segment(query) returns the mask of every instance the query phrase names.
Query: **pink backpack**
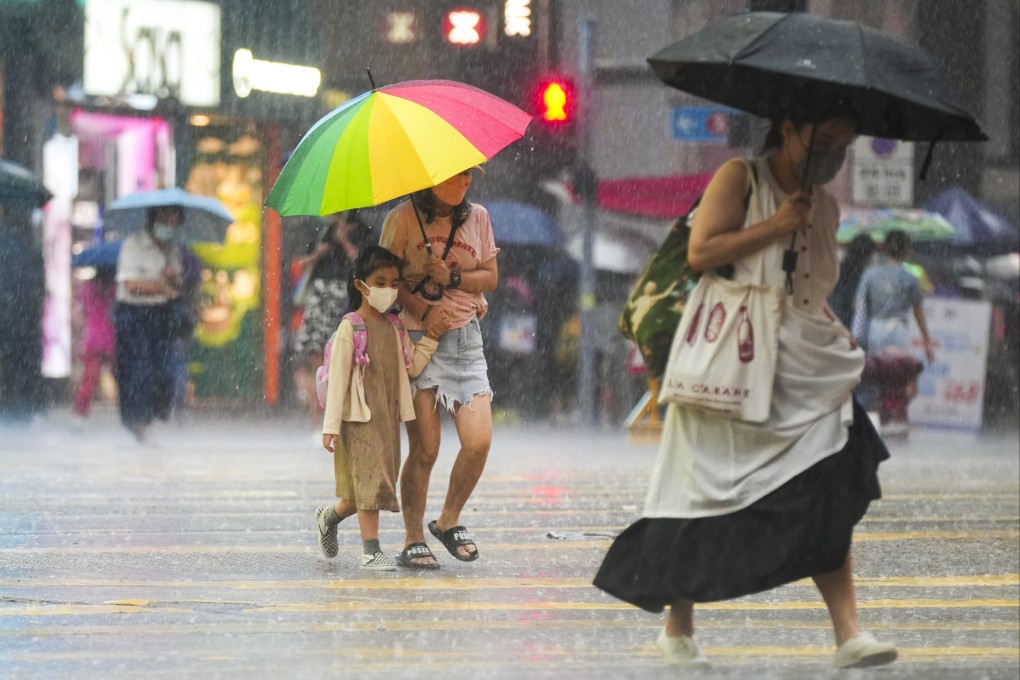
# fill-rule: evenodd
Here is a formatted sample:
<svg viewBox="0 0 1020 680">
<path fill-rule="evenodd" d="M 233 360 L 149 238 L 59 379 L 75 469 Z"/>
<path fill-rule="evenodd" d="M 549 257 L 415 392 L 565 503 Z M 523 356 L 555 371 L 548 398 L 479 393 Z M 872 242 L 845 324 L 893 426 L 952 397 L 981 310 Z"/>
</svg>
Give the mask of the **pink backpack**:
<svg viewBox="0 0 1020 680">
<path fill-rule="evenodd" d="M 350 312 L 344 316 L 342 320 L 348 320 L 353 328 L 353 366 L 366 366 L 371 362 L 366 352 L 368 332 L 364 321 L 358 312 Z M 328 390 L 328 383 L 329 367 L 332 351 L 332 347 L 337 331 L 333 332 L 325 346 L 323 365 L 318 368 L 315 375 L 317 396 L 321 408 L 325 409 Z M 405 360 L 405 367 L 409 369 L 412 364 L 412 356 L 404 342 L 405 330 L 398 316 L 392 313 L 385 314 L 397 331 L 400 344 Z M 360 374 L 363 379 L 363 370 Z"/>
</svg>

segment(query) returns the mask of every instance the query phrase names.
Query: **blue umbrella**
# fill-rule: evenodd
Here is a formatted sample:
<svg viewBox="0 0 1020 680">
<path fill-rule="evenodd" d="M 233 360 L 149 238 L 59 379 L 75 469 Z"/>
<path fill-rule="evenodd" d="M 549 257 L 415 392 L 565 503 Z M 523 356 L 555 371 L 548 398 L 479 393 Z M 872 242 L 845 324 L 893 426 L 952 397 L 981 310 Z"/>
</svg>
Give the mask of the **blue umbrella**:
<svg viewBox="0 0 1020 680">
<path fill-rule="evenodd" d="M 560 247 L 566 243 L 566 235 L 556 221 L 547 213 L 534 205 L 508 201 L 491 201 L 484 204 L 490 216 L 496 245 L 527 245 L 553 247 Z"/>
<path fill-rule="evenodd" d="M 116 267 L 122 243 L 122 239 L 100 243 L 88 247 L 72 257 L 71 263 L 72 267 L 94 267 L 98 268 L 107 267 Z"/>
<path fill-rule="evenodd" d="M 924 206 L 927 210 L 941 214 L 955 229 L 956 234 L 951 241 L 952 245 L 975 253 L 990 255 L 1020 251 L 1020 230 L 994 213 L 960 187 L 952 187 L 926 202 Z"/>
<path fill-rule="evenodd" d="M 117 200 L 107 208 L 104 219 L 104 229 L 126 235 L 145 227 L 147 210 L 156 207 L 176 206 L 181 208 L 183 213 L 182 227 L 184 236 L 188 241 L 217 243 L 224 241 L 227 228 L 235 219 L 218 200 L 214 198 L 196 195 L 176 188 L 134 193 L 123 197 Z"/>
</svg>

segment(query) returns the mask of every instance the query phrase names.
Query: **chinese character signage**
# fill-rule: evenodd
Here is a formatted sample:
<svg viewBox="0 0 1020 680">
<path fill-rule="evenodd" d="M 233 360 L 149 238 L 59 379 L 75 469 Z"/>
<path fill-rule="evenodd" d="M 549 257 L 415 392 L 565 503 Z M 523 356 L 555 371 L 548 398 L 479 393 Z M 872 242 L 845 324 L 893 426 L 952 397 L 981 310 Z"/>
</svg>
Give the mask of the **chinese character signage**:
<svg viewBox="0 0 1020 680">
<path fill-rule="evenodd" d="M 853 200 L 854 204 L 882 207 L 912 207 L 914 200 L 914 143 L 871 137 L 859 137 L 853 147 Z"/>
</svg>

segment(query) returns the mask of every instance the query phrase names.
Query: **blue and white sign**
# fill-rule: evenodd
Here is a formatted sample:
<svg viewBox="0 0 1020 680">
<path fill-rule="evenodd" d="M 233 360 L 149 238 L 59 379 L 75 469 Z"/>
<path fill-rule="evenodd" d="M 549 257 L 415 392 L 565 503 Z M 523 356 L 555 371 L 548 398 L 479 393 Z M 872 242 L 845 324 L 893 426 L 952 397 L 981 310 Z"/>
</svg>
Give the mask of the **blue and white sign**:
<svg viewBox="0 0 1020 680">
<path fill-rule="evenodd" d="M 728 140 L 732 110 L 724 107 L 710 106 L 695 107 L 691 106 L 674 106 L 671 126 L 673 140 L 688 142 L 711 143 L 725 144 Z"/>
</svg>

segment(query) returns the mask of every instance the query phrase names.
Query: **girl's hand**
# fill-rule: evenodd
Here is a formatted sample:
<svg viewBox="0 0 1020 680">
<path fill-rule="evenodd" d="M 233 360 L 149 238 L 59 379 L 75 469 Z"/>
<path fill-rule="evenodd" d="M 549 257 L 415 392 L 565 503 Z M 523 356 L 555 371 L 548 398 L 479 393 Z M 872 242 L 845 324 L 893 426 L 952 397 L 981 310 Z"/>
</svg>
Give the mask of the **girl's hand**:
<svg viewBox="0 0 1020 680">
<path fill-rule="evenodd" d="M 452 322 L 449 312 L 441 306 L 436 306 L 426 319 L 426 336 L 434 340 L 438 340 L 450 327 Z"/>
<path fill-rule="evenodd" d="M 426 266 L 426 272 L 428 276 L 441 285 L 446 286 L 450 283 L 450 269 L 446 262 L 438 257 L 432 256 Z"/>
<path fill-rule="evenodd" d="M 338 435 L 330 434 L 322 434 L 322 444 L 324 449 L 331 453 L 335 453 L 335 448 L 338 443 Z"/>
<path fill-rule="evenodd" d="M 778 236 L 790 234 L 796 231 L 805 229 L 808 225 L 808 215 L 811 208 L 811 194 L 799 188 L 784 200 L 770 220 Z"/>
</svg>

